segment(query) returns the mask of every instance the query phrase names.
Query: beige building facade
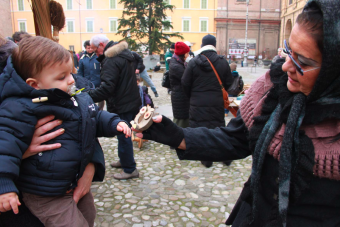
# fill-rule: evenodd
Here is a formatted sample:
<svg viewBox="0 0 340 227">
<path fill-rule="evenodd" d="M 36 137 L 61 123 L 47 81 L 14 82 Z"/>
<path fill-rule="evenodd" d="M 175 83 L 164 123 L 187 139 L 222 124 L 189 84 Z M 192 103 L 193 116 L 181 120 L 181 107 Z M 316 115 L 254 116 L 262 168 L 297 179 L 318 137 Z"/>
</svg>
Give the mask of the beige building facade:
<svg viewBox="0 0 340 227">
<path fill-rule="evenodd" d="M 82 50 L 84 41 L 88 40 L 94 35 L 102 33 L 106 35 L 110 40 L 119 41 L 124 37 L 117 34 L 119 24 L 119 20 L 122 16 L 124 5 L 118 0 L 55 0 L 63 6 L 66 19 L 66 25 L 59 35 L 60 39 L 59 43 L 68 49 L 78 52 Z M 171 21 L 173 29 L 162 30 L 167 33 L 176 32 L 180 32 L 184 39 L 175 38 L 171 38 L 171 42 L 184 41 L 188 41 L 193 44 L 192 49 L 194 51 L 200 49 L 201 41 L 204 36 L 208 34 L 215 34 L 215 21 L 217 0 L 163 0 L 168 3 L 175 6 L 173 11 L 167 11 L 167 20 Z M 10 2 L 11 7 L 8 8 L 12 16 L 13 26 L 13 31 L 25 31 L 33 35 L 35 34 L 33 16 L 29 1 L 25 0 L 0 0 L 0 2 Z"/>
<path fill-rule="evenodd" d="M 282 48 L 284 44 L 283 44 L 285 39 L 288 40 L 292 29 L 295 23 L 297 16 L 302 12 L 303 8 L 307 2 L 307 0 L 282 0 L 281 5 L 281 30 L 280 41 L 280 45 Z"/>
<path fill-rule="evenodd" d="M 0 35 L 4 37 L 11 36 L 12 36 L 12 20 L 11 13 L 10 0 L 0 0 Z"/>
<path fill-rule="evenodd" d="M 271 59 L 276 55 L 280 40 L 281 8 L 281 0 L 250 0 L 248 10 L 249 10 L 247 40 L 247 44 L 249 52 L 249 60 L 259 55 L 259 58 L 266 58 Z M 216 24 L 217 44 L 217 49 L 220 55 L 221 54 L 241 59 L 245 45 L 246 17 L 246 13 L 247 7 L 246 0 L 218 0 L 217 11 L 217 15 L 215 19 Z"/>
</svg>

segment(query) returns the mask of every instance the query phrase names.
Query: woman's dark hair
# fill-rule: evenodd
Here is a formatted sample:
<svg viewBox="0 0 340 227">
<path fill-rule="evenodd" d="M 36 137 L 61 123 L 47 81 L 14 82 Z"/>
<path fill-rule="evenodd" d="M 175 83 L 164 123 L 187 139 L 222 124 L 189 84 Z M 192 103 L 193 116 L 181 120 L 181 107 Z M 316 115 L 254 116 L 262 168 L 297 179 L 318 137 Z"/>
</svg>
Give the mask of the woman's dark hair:
<svg viewBox="0 0 340 227">
<path fill-rule="evenodd" d="M 323 52 L 323 16 L 322 12 L 315 2 L 313 2 L 307 7 L 305 7 L 302 13 L 297 16 L 296 23 L 298 24 L 309 33 L 316 42 L 321 53 Z"/>
<path fill-rule="evenodd" d="M 185 55 L 178 55 L 179 58 L 184 62 L 185 62 Z"/>
</svg>

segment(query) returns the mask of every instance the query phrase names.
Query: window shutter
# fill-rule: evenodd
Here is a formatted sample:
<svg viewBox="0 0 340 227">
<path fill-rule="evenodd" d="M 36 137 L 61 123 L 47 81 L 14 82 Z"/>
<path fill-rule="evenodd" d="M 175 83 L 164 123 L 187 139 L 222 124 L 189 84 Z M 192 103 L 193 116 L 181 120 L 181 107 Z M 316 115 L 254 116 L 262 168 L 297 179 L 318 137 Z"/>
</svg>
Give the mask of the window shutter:
<svg viewBox="0 0 340 227">
<path fill-rule="evenodd" d="M 207 21 L 206 20 L 202 20 L 201 23 L 201 32 L 207 32 Z"/>
<path fill-rule="evenodd" d="M 25 22 L 20 22 L 20 31 L 26 32 Z"/>
<path fill-rule="evenodd" d="M 184 0 L 184 8 L 189 8 L 189 0 Z"/>
<path fill-rule="evenodd" d="M 68 10 L 72 10 L 72 0 L 67 0 L 67 8 Z"/>
<path fill-rule="evenodd" d="M 189 21 L 188 20 L 184 20 L 183 32 L 184 31 L 189 31 Z"/>
<path fill-rule="evenodd" d="M 201 8 L 203 9 L 207 9 L 207 0 L 201 0 Z"/>
<path fill-rule="evenodd" d="M 69 33 L 74 32 L 73 29 L 73 21 L 68 21 L 67 24 L 67 29 Z"/>
<path fill-rule="evenodd" d="M 110 0 L 110 9 L 116 9 L 116 0 Z"/>
<path fill-rule="evenodd" d="M 20 11 L 24 11 L 24 4 L 23 0 L 18 0 L 18 10 Z"/>
<path fill-rule="evenodd" d="M 92 9 L 92 0 L 87 0 L 87 9 Z"/>
<path fill-rule="evenodd" d="M 93 21 L 87 21 L 87 32 L 93 32 Z"/>
<path fill-rule="evenodd" d="M 110 23 L 110 32 L 116 32 L 117 30 L 117 21 L 115 20 L 111 20 Z"/>
</svg>

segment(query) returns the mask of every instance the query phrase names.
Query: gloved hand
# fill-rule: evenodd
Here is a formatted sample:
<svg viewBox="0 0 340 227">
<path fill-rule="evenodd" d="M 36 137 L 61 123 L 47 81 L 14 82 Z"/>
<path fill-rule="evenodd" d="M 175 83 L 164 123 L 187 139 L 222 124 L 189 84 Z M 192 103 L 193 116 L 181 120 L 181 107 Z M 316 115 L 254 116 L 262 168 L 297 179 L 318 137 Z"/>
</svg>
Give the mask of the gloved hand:
<svg viewBox="0 0 340 227">
<path fill-rule="evenodd" d="M 143 139 L 156 141 L 157 142 L 177 148 L 181 143 L 183 141 L 184 137 L 183 128 L 179 127 L 168 118 L 162 115 L 163 116 L 157 116 L 153 117 L 153 119 L 154 123 L 152 124 L 150 128 L 142 133 L 137 133 L 136 136 Z"/>
</svg>

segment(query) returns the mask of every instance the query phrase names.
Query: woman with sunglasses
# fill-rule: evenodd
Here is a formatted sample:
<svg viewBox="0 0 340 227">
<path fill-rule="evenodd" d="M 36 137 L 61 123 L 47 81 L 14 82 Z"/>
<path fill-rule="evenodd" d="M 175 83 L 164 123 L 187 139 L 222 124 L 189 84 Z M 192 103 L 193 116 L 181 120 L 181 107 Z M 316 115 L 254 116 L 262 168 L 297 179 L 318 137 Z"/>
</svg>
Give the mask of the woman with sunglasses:
<svg viewBox="0 0 340 227">
<path fill-rule="evenodd" d="M 267 73 L 254 83 L 242 101 L 238 116 L 230 121 L 227 127 L 214 129 L 198 128 L 181 129 L 164 116 L 156 116 L 150 129 L 136 136 L 151 139 L 177 148 L 178 159 L 217 161 L 239 159 L 252 155 L 253 159 L 252 172 L 226 224 L 236 226 L 340 226 L 340 82 L 340 5 L 338 0 L 310 0 L 298 17 L 289 39 L 285 43 L 286 60 L 278 60 Z"/>
</svg>

